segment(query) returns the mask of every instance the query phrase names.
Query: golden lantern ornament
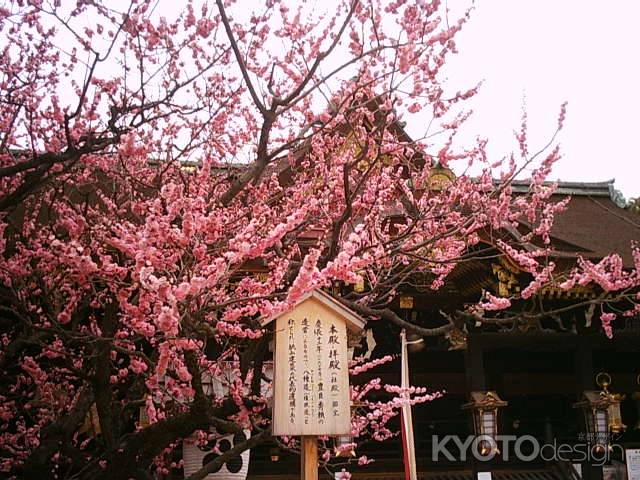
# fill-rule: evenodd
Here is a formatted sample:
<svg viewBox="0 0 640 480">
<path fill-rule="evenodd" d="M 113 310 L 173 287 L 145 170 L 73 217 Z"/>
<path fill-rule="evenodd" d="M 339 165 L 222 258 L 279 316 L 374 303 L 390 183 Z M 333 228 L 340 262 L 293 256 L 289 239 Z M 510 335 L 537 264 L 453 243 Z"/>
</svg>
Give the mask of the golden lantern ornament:
<svg viewBox="0 0 640 480">
<path fill-rule="evenodd" d="M 625 399 L 625 395 L 612 393 L 607 389 L 611 384 L 611 378 L 608 373 L 601 372 L 596 377 L 596 383 L 602 388 L 601 395 L 607 399 L 609 403 L 607 410 L 608 416 L 608 427 L 610 432 L 616 434 L 622 433 L 627 429 L 626 425 L 622 423 L 620 404 Z"/>
<path fill-rule="evenodd" d="M 480 455 L 485 456 L 500 454 L 496 441 L 498 433 L 498 409 L 508 406 L 508 402 L 501 399 L 495 391 L 475 391 L 470 393 L 471 401 L 462 406 L 463 410 L 468 410 L 472 411 L 474 431 L 476 435 L 480 440 L 478 445 Z"/>
<path fill-rule="evenodd" d="M 610 448 L 609 439 L 611 433 L 616 434 L 623 432 L 626 428 L 621 419 L 620 404 L 625 397 L 624 395 L 611 393 L 608 389 L 611 384 L 611 379 L 609 374 L 602 372 L 596 376 L 596 383 L 603 389 L 600 391 L 584 391 L 581 400 L 574 404 L 574 408 L 581 408 L 583 412 L 587 436 L 589 442 L 594 444 L 594 451 L 601 453 Z"/>
<path fill-rule="evenodd" d="M 400 308 L 404 310 L 409 309 L 413 309 L 414 307 L 414 299 L 412 296 L 406 295 L 402 295 L 399 299 L 399 304 Z"/>
</svg>

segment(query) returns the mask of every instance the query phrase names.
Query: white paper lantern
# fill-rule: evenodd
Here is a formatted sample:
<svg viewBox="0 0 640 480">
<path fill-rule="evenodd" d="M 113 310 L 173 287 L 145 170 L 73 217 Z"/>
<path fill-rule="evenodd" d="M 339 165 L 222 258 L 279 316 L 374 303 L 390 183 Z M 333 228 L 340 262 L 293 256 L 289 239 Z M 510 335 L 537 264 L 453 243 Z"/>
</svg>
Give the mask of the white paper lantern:
<svg viewBox="0 0 640 480">
<path fill-rule="evenodd" d="M 235 446 L 238 443 L 244 442 L 250 436 L 250 431 L 245 430 L 243 434 L 228 435 L 211 441 L 203 446 L 199 446 L 192 443 L 183 442 L 183 450 L 184 474 L 186 478 L 199 470 L 205 465 Z M 205 480 L 242 480 L 246 479 L 248 471 L 250 458 L 250 450 L 246 450 L 241 454 L 233 457 L 216 471 L 207 475 Z"/>
</svg>

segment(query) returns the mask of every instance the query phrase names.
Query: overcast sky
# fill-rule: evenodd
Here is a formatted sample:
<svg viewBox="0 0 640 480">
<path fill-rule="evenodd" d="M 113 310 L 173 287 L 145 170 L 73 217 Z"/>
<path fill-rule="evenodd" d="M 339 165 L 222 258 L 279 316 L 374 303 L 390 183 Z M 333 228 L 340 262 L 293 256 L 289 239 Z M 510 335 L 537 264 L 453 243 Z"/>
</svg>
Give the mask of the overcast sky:
<svg viewBox="0 0 640 480">
<path fill-rule="evenodd" d="M 555 171 L 555 177 L 567 181 L 600 181 L 616 178 L 616 186 L 627 198 L 640 196 L 640 124 L 638 120 L 640 109 L 640 29 L 637 24 L 640 19 L 640 2 L 633 0 L 609 0 L 605 2 L 570 0 L 476 0 L 471 20 L 457 38 L 460 53 L 450 63 L 448 74 L 451 82 L 460 87 L 469 86 L 479 79 L 486 80 L 474 102 L 474 118 L 465 129 L 469 136 L 481 135 L 490 139 L 490 152 L 499 155 L 513 149 L 513 130 L 519 126 L 524 97 L 530 121 L 530 137 L 533 149 L 553 133 L 561 103 L 568 100 L 568 114 L 565 128 L 560 136 L 563 156 Z M 448 0 L 449 7 L 459 8 L 458 0 Z M 407 125 L 410 130 L 420 126 Z"/>
<path fill-rule="evenodd" d="M 448 58 L 445 73 L 452 91 L 472 87 L 481 79 L 484 83 L 477 97 L 471 100 L 475 113 L 463 130 L 463 139 L 471 141 L 478 135 L 489 139 L 490 158 L 501 157 L 515 149 L 513 130 L 519 128 L 524 98 L 529 118 L 530 151 L 534 151 L 548 141 L 556 126 L 560 105 L 567 100 L 568 110 L 565 128 L 559 136 L 563 155 L 552 177 L 567 181 L 603 181 L 615 178 L 617 187 L 627 198 L 640 197 L 640 125 L 638 118 L 640 106 L 640 1 L 636 0 L 511 0 L 442 0 L 452 11 L 450 18 L 453 24 L 462 11 L 471 4 L 476 5 L 470 20 L 456 38 L 459 54 Z M 425 123 L 408 117 L 407 131 L 416 139 L 424 135 Z M 310 4 L 319 11 L 332 8 L 332 0 L 311 0 Z M 181 2 L 168 3 L 160 13 L 180 13 Z M 240 0 L 239 5 L 254 8 L 262 5 L 263 0 Z M 239 14 L 248 13 L 252 8 L 240 8 Z"/>
</svg>

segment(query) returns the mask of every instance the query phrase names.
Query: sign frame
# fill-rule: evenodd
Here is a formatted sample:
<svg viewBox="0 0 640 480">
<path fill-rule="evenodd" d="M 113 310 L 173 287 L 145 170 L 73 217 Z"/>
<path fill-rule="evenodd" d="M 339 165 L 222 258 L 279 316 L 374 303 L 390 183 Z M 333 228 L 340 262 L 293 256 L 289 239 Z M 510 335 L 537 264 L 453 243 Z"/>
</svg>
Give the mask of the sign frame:
<svg viewBox="0 0 640 480">
<path fill-rule="evenodd" d="M 328 294 L 319 289 L 315 289 L 302 296 L 290 309 L 260 321 L 263 326 L 275 320 L 272 434 L 278 436 L 313 436 L 324 435 L 331 436 L 348 435 L 351 429 L 347 342 L 348 332 L 357 333 L 363 330 L 366 321 Z"/>
</svg>

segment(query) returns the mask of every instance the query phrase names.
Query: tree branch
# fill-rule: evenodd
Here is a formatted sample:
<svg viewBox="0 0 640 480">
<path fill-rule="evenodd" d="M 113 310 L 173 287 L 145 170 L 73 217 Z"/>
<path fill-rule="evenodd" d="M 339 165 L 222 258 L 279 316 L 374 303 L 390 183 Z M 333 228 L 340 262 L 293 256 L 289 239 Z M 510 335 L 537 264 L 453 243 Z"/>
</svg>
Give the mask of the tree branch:
<svg viewBox="0 0 640 480">
<path fill-rule="evenodd" d="M 403 319 L 392 310 L 388 308 L 380 309 L 375 309 L 353 301 L 346 300 L 342 298 L 338 298 L 339 301 L 359 314 L 371 317 L 377 317 L 391 322 L 407 330 L 424 337 L 429 337 L 440 336 L 452 330 L 456 325 L 448 318 L 449 323 L 439 327 L 429 328 L 421 327 Z"/>
</svg>

